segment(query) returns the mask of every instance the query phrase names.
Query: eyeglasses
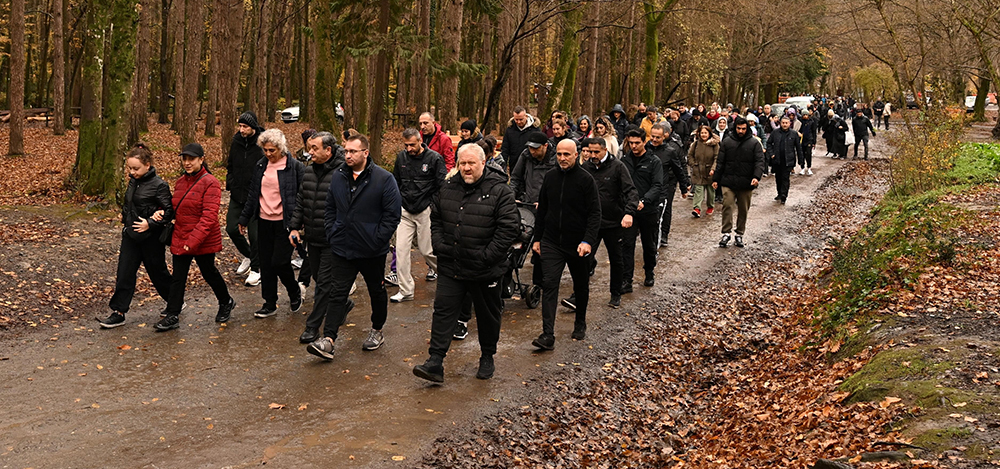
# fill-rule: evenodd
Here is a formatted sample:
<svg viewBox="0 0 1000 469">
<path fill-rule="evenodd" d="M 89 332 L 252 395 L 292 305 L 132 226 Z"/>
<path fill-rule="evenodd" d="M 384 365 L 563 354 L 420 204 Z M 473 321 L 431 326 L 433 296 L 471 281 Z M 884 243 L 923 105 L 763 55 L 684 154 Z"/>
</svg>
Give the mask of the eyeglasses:
<svg viewBox="0 0 1000 469">
<path fill-rule="evenodd" d="M 367 152 L 369 150 L 365 149 L 357 150 L 349 149 L 345 149 L 345 153 L 348 154 L 352 155 L 359 154 L 363 152 Z"/>
</svg>

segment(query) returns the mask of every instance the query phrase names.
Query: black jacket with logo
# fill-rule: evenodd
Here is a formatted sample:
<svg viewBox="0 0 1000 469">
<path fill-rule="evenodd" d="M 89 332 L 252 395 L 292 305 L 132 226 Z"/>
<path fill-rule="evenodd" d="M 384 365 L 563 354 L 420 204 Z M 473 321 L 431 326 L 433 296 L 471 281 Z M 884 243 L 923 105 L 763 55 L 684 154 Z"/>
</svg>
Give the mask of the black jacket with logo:
<svg viewBox="0 0 1000 469">
<path fill-rule="evenodd" d="M 429 207 L 433 197 L 442 187 L 447 171 L 444 159 L 440 154 L 424 146 L 422 150 L 418 155 L 412 156 L 404 150 L 398 153 L 393 171 L 393 175 L 397 183 L 402 200 L 402 208 L 412 214 L 418 214 Z"/>
<path fill-rule="evenodd" d="M 599 166 L 588 159 L 581 165 L 594 178 L 597 185 L 601 208 L 601 229 L 621 227 L 622 218 L 626 215 L 635 215 L 638 203 L 638 195 L 628 170 L 623 163 L 612 155 L 608 155 L 606 160 Z"/>
</svg>

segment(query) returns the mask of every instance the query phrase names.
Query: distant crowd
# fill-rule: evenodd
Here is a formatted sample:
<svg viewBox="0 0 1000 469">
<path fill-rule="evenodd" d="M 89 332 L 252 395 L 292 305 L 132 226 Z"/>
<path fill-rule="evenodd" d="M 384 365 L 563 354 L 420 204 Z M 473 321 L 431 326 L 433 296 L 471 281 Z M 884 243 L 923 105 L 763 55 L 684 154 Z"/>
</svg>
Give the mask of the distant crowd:
<svg viewBox="0 0 1000 469">
<path fill-rule="evenodd" d="M 701 219 L 721 210 L 721 247 L 743 247 L 751 196 L 763 177 L 776 177 L 776 203 L 786 203 L 792 173 L 810 177 L 816 139 L 822 133 L 829 156 L 844 159 L 852 143 L 856 159 L 861 142 L 868 159 L 868 141 L 883 124 L 888 130 L 891 107 L 879 100 L 870 106 L 845 98 L 820 98 L 751 110 L 713 104 L 660 109 L 640 103 L 626 110 L 620 104 L 595 119 L 555 111 L 543 122 L 520 106 L 513 109 L 501 141 L 480 131 L 473 120 L 462 122 L 457 149 L 431 113 L 420 114 L 418 128 L 406 128 L 391 172 L 373 163 L 367 137 L 351 130 L 340 136 L 309 129 L 302 134 L 303 149 L 291 154 L 286 136 L 278 129 L 263 130 L 253 112 L 242 113 L 231 143 L 224 189 L 230 192 L 225 232 L 243 258 L 236 269 L 246 286 L 260 286 L 262 305 L 251 315 L 266 319 L 279 313 L 279 282 L 292 312 L 301 310 L 308 288 L 314 288 L 312 305 L 299 338 L 310 354 L 332 361 L 339 330 L 352 308 L 357 275 L 361 275 L 369 295 L 371 328 L 361 346 L 364 351 L 377 351 L 386 340 L 384 329 L 389 304 L 413 300 L 415 287 L 411 249 L 419 250 L 428 268 L 424 280 L 436 283 L 428 360 L 413 369 L 415 376 L 434 382 L 444 382 L 443 362 L 452 341 L 465 339 L 474 314 L 481 352 L 476 378 L 491 379 L 505 301 L 519 296 L 530 307 L 542 304 L 541 334 L 530 343 L 539 350 L 554 349 L 556 311 L 560 304 L 576 313 L 571 340 L 586 340 L 591 277 L 596 273 L 598 250 L 603 242 L 608 270 L 608 308 L 620 308 L 622 296 L 633 292 L 637 244 L 641 245 L 642 286 L 654 287 L 658 253 L 668 245 L 675 194 L 691 201 L 691 216 Z M 154 329 L 161 332 L 179 328 L 190 267 L 194 261 L 219 302 L 216 322 L 228 322 L 237 306 L 215 260 L 224 243 L 219 215 L 223 186 L 204 163 L 204 149 L 195 143 L 183 146 L 177 159 L 184 171 L 173 189 L 156 174 L 152 152 L 141 142 L 125 156 L 129 182 L 122 210 L 123 228 L 116 283 L 108 317 L 98 318 L 103 329 L 125 325 L 140 265 L 144 267 L 158 294 L 168 303 Z M 560 279 L 568 267 L 574 293 L 558 298 Z M 165 247 L 172 253 L 172 272 L 166 266 Z"/>
</svg>

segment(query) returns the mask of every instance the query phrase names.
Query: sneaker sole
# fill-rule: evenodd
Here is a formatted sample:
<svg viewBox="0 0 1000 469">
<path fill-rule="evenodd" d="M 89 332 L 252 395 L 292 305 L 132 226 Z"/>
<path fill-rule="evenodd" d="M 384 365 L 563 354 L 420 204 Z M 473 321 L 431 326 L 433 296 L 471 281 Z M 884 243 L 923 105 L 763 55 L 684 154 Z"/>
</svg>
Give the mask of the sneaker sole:
<svg viewBox="0 0 1000 469">
<path fill-rule="evenodd" d="M 413 301 L 413 297 L 405 297 L 400 299 L 390 298 L 390 302 L 394 303 L 398 303 L 410 301 Z"/>
<path fill-rule="evenodd" d="M 302 304 L 301 299 L 299 303 L 297 306 L 291 306 L 290 304 L 290 308 L 291 312 L 296 312 L 300 311 L 302 307 Z"/>
<path fill-rule="evenodd" d="M 413 370 L 413 374 L 418 377 L 432 382 L 439 383 L 443 383 L 444 379 L 443 375 L 434 375 L 429 373 L 418 367 L 414 367 Z"/>
<path fill-rule="evenodd" d="M 453 340 L 464 340 L 468 336 L 467 332 L 466 334 L 460 335 L 453 335 Z"/>
<path fill-rule="evenodd" d="M 328 361 L 333 359 L 333 354 L 329 354 L 314 347 L 310 344 L 307 348 L 307 352 L 313 355 L 321 358 Z"/>
<path fill-rule="evenodd" d="M 111 329 L 125 325 L 125 324 L 124 320 L 123 322 L 114 324 L 107 324 L 102 322 L 100 323 L 100 327 L 104 329 Z"/>
<path fill-rule="evenodd" d="M 576 309 L 576 305 L 566 300 L 562 300 L 560 304 L 565 307 L 569 309 L 575 311 Z"/>
<path fill-rule="evenodd" d="M 541 344 L 537 339 L 532 341 L 532 345 L 539 349 L 544 350 L 554 350 L 554 345 L 552 346 L 546 346 L 542 344 Z"/>
<path fill-rule="evenodd" d="M 477 372 L 478 373 L 474 376 L 478 379 L 483 380 L 487 380 L 491 379 L 494 375 L 494 373 L 491 373 L 487 375 L 484 375 Z"/>
<path fill-rule="evenodd" d="M 611 303 L 610 303 L 606 306 L 608 306 L 614 309 L 618 309 L 622 306 L 619 304 L 620 305 L 616 305 Z"/>
<path fill-rule="evenodd" d="M 373 347 L 371 346 L 363 345 L 362 348 L 363 351 L 374 351 L 380 348 L 384 342 Z"/>
<path fill-rule="evenodd" d="M 154 330 L 158 332 L 163 332 L 179 328 L 179 324 L 177 324 L 172 326 L 166 327 L 158 327 L 154 326 Z"/>
<path fill-rule="evenodd" d="M 274 311 L 268 314 L 264 315 L 263 315 L 255 313 L 254 316 L 256 318 L 268 318 L 277 315 L 277 311 Z"/>
</svg>

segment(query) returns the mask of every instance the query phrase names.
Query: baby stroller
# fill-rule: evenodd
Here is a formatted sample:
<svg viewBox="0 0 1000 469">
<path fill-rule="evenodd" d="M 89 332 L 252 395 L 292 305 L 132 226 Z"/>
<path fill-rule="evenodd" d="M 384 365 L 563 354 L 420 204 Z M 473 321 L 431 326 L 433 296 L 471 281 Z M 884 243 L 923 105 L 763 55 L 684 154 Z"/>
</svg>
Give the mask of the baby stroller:
<svg viewBox="0 0 1000 469">
<path fill-rule="evenodd" d="M 527 307 L 533 309 L 539 305 L 542 292 L 540 286 L 521 282 L 519 273 L 522 268 L 530 252 L 534 233 L 535 215 L 535 204 L 518 202 L 517 205 L 520 217 L 520 232 L 508 254 L 508 260 L 511 271 L 504 278 L 503 296 L 510 299 L 516 290 L 524 300 Z"/>
</svg>

